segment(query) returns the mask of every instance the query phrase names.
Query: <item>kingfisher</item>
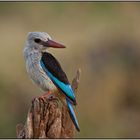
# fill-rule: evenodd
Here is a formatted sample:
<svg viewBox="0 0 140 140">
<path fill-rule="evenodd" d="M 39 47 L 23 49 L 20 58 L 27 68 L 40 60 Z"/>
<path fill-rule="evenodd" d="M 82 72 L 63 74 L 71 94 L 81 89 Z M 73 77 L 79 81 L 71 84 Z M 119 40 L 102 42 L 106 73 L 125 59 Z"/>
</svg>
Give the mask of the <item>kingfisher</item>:
<svg viewBox="0 0 140 140">
<path fill-rule="evenodd" d="M 53 93 L 57 93 L 57 97 L 61 100 L 63 104 L 67 106 L 69 113 L 71 119 L 77 131 L 80 131 L 80 129 L 77 118 L 76 117 L 73 106 L 77 105 L 76 104 L 76 101 L 75 94 L 67 77 L 60 64 L 57 60 L 52 54 L 48 52 L 48 48 L 52 47 L 53 48 L 65 48 L 65 46 L 52 40 L 52 39 L 48 33 L 44 32 L 29 32 L 27 38 L 24 50 L 23 51 L 24 56 L 26 65 L 27 72 L 32 81 L 41 89 L 46 93 L 49 94 Z"/>
</svg>

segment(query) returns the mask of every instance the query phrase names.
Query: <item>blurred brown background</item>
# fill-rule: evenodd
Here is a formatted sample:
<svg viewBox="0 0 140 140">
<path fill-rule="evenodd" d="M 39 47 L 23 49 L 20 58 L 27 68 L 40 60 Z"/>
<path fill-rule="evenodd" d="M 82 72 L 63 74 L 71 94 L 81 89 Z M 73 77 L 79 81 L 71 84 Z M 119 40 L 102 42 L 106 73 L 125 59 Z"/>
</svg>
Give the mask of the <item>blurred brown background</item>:
<svg viewBox="0 0 140 140">
<path fill-rule="evenodd" d="M 140 3 L 116 2 L 33 2 L 0 2 L 0 138 L 16 138 L 15 128 L 17 123 L 21 122 L 25 122 L 26 116 L 31 99 L 44 93 L 35 86 L 28 77 L 26 71 L 22 52 L 25 44 L 27 33 L 33 31 L 39 31 L 48 32 L 55 41 L 62 43 L 67 46 L 67 49 L 60 50 L 50 49 L 54 56 L 60 61 L 63 68 L 71 81 L 79 67 L 82 69 L 82 74 L 81 81 L 77 95 L 78 105 L 76 108 L 76 112 L 81 128 L 81 132 L 77 133 L 77 137 L 84 138 L 132 138 L 140 137 Z"/>
</svg>

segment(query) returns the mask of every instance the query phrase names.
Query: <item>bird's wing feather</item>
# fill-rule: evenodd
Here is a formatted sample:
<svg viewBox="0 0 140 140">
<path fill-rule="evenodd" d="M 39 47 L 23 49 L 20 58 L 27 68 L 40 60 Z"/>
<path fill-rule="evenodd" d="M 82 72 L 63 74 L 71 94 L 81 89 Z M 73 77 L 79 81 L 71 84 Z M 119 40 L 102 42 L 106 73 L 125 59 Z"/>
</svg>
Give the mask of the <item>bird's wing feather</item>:
<svg viewBox="0 0 140 140">
<path fill-rule="evenodd" d="M 42 54 L 42 57 L 40 62 L 43 69 L 53 82 L 70 100 L 75 104 L 76 104 L 75 96 L 70 84 L 69 83 L 68 79 L 65 73 L 62 69 L 58 61 L 49 53 L 46 52 Z"/>
</svg>

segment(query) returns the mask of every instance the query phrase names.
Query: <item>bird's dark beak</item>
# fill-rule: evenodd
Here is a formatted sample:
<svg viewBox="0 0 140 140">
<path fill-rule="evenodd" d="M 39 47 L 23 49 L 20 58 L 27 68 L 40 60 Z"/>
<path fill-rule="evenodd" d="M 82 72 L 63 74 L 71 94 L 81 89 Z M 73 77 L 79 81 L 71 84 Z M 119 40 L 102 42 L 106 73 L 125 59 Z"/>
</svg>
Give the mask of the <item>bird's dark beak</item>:
<svg viewBox="0 0 140 140">
<path fill-rule="evenodd" d="M 47 47 L 58 48 L 67 48 L 65 46 L 52 40 L 48 40 L 48 41 L 43 43 L 43 45 Z"/>
</svg>

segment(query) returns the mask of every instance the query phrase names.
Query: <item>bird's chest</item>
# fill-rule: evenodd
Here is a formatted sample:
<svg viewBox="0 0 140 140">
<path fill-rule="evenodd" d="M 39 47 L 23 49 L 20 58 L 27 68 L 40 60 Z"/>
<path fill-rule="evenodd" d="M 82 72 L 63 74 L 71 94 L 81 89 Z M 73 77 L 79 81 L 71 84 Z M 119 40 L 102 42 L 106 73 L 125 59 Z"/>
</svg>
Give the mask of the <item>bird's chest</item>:
<svg viewBox="0 0 140 140">
<path fill-rule="evenodd" d="M 42 68 L 40 64 L 41 56 L 35 53 L 33 54 L 31 53 L 26 60 L 26 67 L 28 74 L 33 81 L 35 83 L 43 90 L 47 91 L 48 90 L 52 90 L 56 89 L 56 88 L 50 79 L 47 75 Z"/>
</svg>

